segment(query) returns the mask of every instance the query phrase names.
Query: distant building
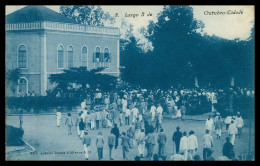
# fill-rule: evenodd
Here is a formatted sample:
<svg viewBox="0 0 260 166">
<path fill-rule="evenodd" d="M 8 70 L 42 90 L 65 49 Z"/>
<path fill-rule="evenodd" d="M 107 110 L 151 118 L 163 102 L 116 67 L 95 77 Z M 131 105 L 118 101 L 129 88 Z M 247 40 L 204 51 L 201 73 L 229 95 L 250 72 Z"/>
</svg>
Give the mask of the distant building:
<svg viewBox="0 0 260 166">
<path fill-rule="evenodd" d="M 119 76 L 119 58 L 120 54 L 119 49 L 119 41 L 120 33 L 118 28 L 110 27 L 88 26 L 80 24 L 44 6 L 28 6 L 6 16 L 6 70 L 18 68 L 21 71 L 22 75 L 19 80 L 16 92 L 6 89 L 6 96 L 16 96 L 25 95 L 34 90 L 35 95 L 46 95 L 46 90 L 52 89 L 54 86 L 49 83 L 48 78 L 49 74 L 61 73 L 63 69 L 67 69 L 71 67 L 76 67 L 85 66 L 89 69 L 100 67 L 105 67 L 104 73 L 110 74 L 115 76 Z"/>
</svg>

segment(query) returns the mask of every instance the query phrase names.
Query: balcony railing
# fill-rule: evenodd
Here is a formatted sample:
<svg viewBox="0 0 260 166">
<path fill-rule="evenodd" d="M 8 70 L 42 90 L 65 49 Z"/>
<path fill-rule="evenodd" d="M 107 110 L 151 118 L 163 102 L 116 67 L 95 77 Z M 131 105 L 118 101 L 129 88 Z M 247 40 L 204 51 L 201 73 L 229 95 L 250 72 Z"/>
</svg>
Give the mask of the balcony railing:
<svg viewBox="0 0 260 166">
<path fill-rule="evenodd" d="M 104 27 L 94 26 L 75 24 L 64 23 L 54 22 L 50 22 L 46 21 L 44 22 L 39 22 L 25 23 L 7 24 L 6 25 L 6 31 L 11 30 L 31 30 L 38 29 L 57 30 L 66 31 L 77 32 L 94 33 L 101 34 L 116 35 L 120 35 L 119 28 L 111 27 Z"/>
</svg>

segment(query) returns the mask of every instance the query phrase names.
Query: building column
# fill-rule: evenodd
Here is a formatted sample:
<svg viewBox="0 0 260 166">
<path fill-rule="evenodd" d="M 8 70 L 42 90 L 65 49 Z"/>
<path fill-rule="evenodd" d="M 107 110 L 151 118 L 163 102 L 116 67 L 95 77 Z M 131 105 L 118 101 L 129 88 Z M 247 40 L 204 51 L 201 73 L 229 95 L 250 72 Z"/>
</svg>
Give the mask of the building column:
<svg viewBox="0 0 260 166">
<path fill-rule="evenodd" d="M 41 62 L 41 70 L 40 74 L 41 80 L 40 78 L 41 82 L 41 94 L 42 96 L 46 96 L 47 84 L 47 61 L 46 44 L 46 32 L 45 34 L 44 32 L 40 34 L 40 40 L 41 46 L 40 44 L 41 52 L 40 60 Z"/>
<path fill-rule="evenodd" d="M 120 68 L 119 70 L 120 64 L 120 39 L 117 39 L 117 57 L 118 55 L 117 60 L 117 70 L 118 74 L 117 74 L 119 78 L 120 74 Z"/>
</svg>

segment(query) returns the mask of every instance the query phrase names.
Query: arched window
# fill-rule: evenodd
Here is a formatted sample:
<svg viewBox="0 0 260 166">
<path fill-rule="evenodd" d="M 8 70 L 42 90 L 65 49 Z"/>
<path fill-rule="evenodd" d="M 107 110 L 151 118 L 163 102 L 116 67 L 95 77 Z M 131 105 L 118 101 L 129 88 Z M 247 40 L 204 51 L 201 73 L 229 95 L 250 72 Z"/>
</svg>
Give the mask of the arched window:
<svg viewBox="0 0 260 166">
<path fill-rule="evenodd" d="M 98 47 L 96 47 L 96 52 L 94 54 L 93 61 L 96 62 L 101 62 L 101 57 L 100 48 Z"/>
<path fill-rule="evenodd" d="M 18 94 L 19 98 L 21 96 L 26 96 L 28 93 L 28 83 L 26 79 L 27 78 L 20 78 L 18 81 Z"/>
<path fill-rule="evenodd" d="M 84 46 L 82 49 L 82 66 L 87 66 L 87 48 Z"/>
<path fill-rule="evenodd" d="M 60 44 L 58 47 L 58 53 L 57 57 L 58 55 L 57 59 L 58 58 L 57 62 L 58 64 L 57 63 L 57 68 L 64 68 L 64 50 L 62 46 Z"/>
<path fill-rule="evenodd" d="M 104 50 L 104 61 L 106 62 L 110 62 L 110 57 L 109 50 L 110 49 L 106 48 Z"/>
<path fill-rule="evenodd" d="M 69 69 L 71 67 L 73 67 L 73 47 L 71 46 L 69 46 L 68 51 L 68 65 Z"/>
<path fill-rule="evenodd" d="M 27 68 L 27 60 L 26 47 L 23 45 L 21 45 L 18 50 L 18 68 Z"/>
</svg>

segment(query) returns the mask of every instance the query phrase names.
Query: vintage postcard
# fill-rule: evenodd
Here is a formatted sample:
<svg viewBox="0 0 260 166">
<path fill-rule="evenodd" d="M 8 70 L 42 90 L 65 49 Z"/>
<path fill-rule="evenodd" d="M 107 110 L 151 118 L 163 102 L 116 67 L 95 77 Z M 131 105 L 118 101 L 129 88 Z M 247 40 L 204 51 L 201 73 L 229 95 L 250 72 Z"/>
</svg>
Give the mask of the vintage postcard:
<svg viewBox="0 0 260 166">
<path fill-rule="evenodd" d="M 5 83 L 5 129 L 5 157 L 6 161 L 23 160 L 39 161 L 43 160 L 122 161 L 255 161 L 255 156 L 255 21 L 255 6 L 198 6 L 182 5 L 148 6 L 128 6 L 42 5 L 32 5 L 24 6 L 6 5 L 5 10 L 5 68 L 6 72 Z"/>
</svg>

